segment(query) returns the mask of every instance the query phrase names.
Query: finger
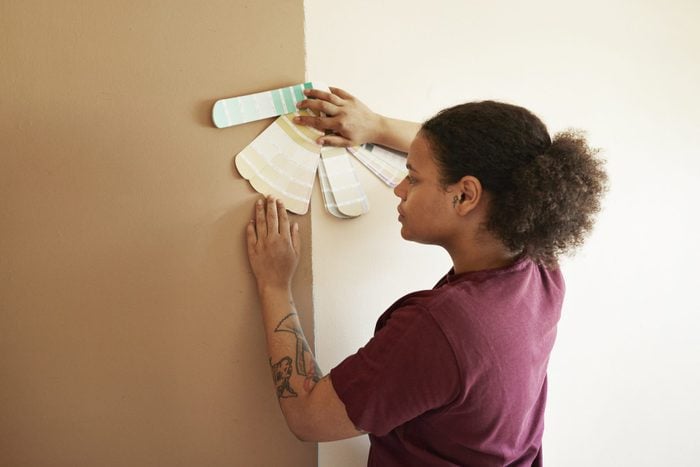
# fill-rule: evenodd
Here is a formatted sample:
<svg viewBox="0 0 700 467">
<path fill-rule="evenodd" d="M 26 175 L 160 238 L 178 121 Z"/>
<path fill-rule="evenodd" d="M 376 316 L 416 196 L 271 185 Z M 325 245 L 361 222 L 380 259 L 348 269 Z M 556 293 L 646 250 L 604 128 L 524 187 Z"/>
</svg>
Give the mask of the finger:
<svg viewBox="0 0 700 467">
<path fill-rule="evenodd" d="M 293 123 L 311 127 L 321 131 L 330 130 L 334 130 L 338 129 L 339 125 L 336 119 L 329 117 L 300 116 L 299 116 L 293 118 Z"/>
<path fill-rule="evenodd" d="M 342 136 L 338 135 L 334 135 L 327 135 L 320 137 L 317 141 L 317 143 L 325 146 L 344 147 L 352 146 L 354 145 L 352 141 Z"/>
<path fill-rule="evenodd" d="M 333 94 L 338 96 L 344 100 L 348 100 L 355 99 L 353 98 L 355 97 L 346 91 L 340 88 L 334 87 L 329 87 L 329 88 Z"/>
<path fill-rule="evenodd" d="M 301 243 L 299 231 L 299 227 L 298 223 L 295 222 L 291 227 L 291 239 L 292 245 L 297 255 L 301 254 L 300 253 L 301 247 Z"/>
<path fill-rule="evenodd" d="M 339 106 L 343 104 L 343 99 L 337 95 L 329 92 L 323 91 L 316 89 L 306 89 L 303 94 L 310 98 L 323 100 Z"/>
<path fill-rule="evenodd" d="M 267 225 L 268 235 L 279 234 L 279 229 L 277 212 L 275 199 L 271 196 L 267 196 Z"/>
<path fill-rule="evenodd" d="M 280 234 L 286 238 L 289 238 L 290 232 L 289 219 L 283 201 L 278 199 L 277 202 L 277 211 L 279 222 L 279 230 Z"/>
<path fill-rule="evenodd" d="M 258 240 L 267 236 L 267 225 L 265 215 L 264 202 L 261 198 L 256 202 L 255 209 L 255 228 Z"/>
<path fill-rule="evenodd" d="M 330 116 L 335 115 L 338 111 L 338 106 L 329 102 L 323 100 L 313 99 L 309 99 L 301 101 L 297 104 L 297 109 L 308 109 L 318 113 L 322 112 Z"/>
</svg>

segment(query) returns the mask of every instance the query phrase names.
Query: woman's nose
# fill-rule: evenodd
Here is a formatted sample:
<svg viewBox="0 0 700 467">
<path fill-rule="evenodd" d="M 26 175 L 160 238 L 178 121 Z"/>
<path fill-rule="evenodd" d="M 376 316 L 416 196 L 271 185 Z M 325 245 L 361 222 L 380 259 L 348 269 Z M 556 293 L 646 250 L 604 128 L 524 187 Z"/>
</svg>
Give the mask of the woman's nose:
<svg viewBox="0 0 700 467">
<path fill-rule="evenodd" d="M 405 189 L 405 183 L 407 183 L 406 178 L 404 178 L 394 189 L 393 191 L 395 195 L 403 200 L 404 199 Z"/>
</svg>

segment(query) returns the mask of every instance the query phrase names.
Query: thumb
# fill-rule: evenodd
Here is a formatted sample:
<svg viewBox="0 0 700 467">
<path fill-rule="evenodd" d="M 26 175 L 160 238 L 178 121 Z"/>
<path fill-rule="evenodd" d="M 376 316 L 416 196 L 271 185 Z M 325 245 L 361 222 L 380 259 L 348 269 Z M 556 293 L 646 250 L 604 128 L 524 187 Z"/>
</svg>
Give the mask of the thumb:
<svg viewBox="0 0 700 467">
<path fill-rule="evenodd" d="M 246 227 L 246 237 L 247 249 L 249 258 L 255 256 L 255 247 L 257 243 L 257 237 L 254 222 L 255 221 L 251 220 Z"/>
<path fill-rule="evenodd" d="M 292 245 L 297 255 L 301 254 L 300 253 L 301 247 L 301 241 L 299 231 L 299 224 L 296 222 L 294 222 L 291 227 L 291 239 Z"/>
<path fill-rule="evenodd" d="M 337 147 L 343 147 L 354 146 L 351 140 L 344 137 L 336 134 L 331 134 L 333 135 L 328 135 L 320 137 L 317 141 L 321 145 Z"/>
</svg>

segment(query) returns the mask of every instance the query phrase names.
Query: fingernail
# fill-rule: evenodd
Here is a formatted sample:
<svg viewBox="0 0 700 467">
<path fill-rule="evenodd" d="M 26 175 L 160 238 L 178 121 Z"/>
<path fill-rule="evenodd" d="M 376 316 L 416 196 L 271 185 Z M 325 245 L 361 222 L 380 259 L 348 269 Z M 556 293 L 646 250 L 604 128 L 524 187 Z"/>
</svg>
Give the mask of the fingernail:
<svg viewBox="0 0 700 467">
<path fill-rule="evenodd" d="M 257 207 L 262 207 L 263 203 L 263 201 L 264 200 L 260 199 L 256 202 Z"/>
<path fill-rule="evenodd" d="M 296 123 L 301 122 L 301 118 L 299 117 L 294 117 L 293 119 L 293 123 L 294 122 Z"/>
</svg>

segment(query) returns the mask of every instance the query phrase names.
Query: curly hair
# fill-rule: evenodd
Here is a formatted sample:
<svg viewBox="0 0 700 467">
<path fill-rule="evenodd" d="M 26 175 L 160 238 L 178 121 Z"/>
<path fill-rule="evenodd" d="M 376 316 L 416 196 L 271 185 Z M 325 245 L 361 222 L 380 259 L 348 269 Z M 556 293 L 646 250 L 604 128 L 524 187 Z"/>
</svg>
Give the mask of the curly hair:
<svg viewBox="0 0 700 467">
<path fill-rule="evenodd" d="M 552 142 L 543 122 L 528 110 L 514 105 L 491 101 L 461 104 L 441 111 L 422 125 L 421 132 L 428 140 L 441 173 L 443 186 L 455 183 L 467 174 L 476 177 L 491 196 L 486 228 L 500 239 L 511 252 L 523 254 L 548 267 L 556 267 L 558 259 L 562 254 L 571 253 L 582 244 L 594 225 L 595 217 L 600 210 L 602 196 L 607 189 L 607 177 L 602 159 L 597 158 L 598 151 L 589 147 L 583 134 L 573 130 L 556 134 Z"/>
</svg>

